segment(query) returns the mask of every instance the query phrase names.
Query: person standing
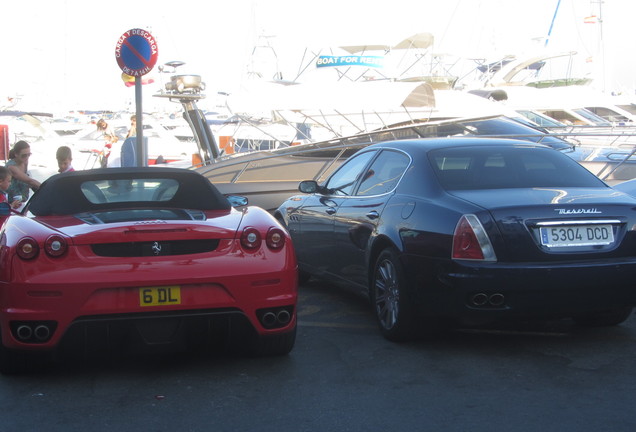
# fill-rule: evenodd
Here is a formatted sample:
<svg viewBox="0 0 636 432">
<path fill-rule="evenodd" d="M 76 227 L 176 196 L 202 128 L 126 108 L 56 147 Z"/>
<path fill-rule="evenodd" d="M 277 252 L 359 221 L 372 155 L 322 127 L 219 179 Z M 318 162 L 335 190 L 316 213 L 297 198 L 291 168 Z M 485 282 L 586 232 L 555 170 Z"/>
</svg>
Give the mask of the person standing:
<svg viewBox="0 0 636 432">
<path fill-rule="evenodd" d="M 121 157 L 120 166 L 125 167 L 133 167 L 137 166 L 136 153 L 136 115 L 131 115 L 131 127 L 122 145 L 121 150 Z"/>
<path fill-rule="evenodd" d="M 10 151 L 9 156 L 10 160 L 6 164 L 12 178 L 11 183 L 7 191 L 8 195 L 12 199 L 17 196 L 21 196 L 23 203 L 27 200 L 30 194 L 30 190 L 37 190 L 40 186 L 40 182 L 30 177 L 28 170 L 28 162 L 31 155 L 30 146 L 27 141 L 19 140 Z"/>
<path fill-rule="evenodd" d="M 131 121 L 131 127 L 127 134 L 126 138 L 135 137 L 136 137 L 136 124 L 137 118 L 136 120 L 136 115 L 132 115 L 130 119 Z"/>
<path fill-rule="evenodd" d="M 114 133 L 106 121 L 102 118 L 96 124 L 97 128 L 102 134 L 104 138 L 105 143 L 101 153 L 100 164 L 101 167 L 104 168 L 108 166 L 108 159 L 111 153 L 112 148 L 115 143 L 117 143 L 118 139 L 117 135 Z"/>
</svg>

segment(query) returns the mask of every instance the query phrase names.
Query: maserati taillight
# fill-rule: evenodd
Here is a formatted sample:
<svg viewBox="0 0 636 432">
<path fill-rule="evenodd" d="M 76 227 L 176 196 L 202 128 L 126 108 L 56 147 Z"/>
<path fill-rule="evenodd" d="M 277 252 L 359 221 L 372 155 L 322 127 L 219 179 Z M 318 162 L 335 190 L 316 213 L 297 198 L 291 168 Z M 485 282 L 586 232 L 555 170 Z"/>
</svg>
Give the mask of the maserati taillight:
<svg viewBox="0 0 636 432">
<path fill-rule="evenodd" d="M 461 217 L 455 229 L 453 238 L 452 259 L 474 260 L 489 261 L 496 261 L 496 257 L 491 243 L 479 219 L 474 214 L 468 214 Z"/>
</svg>

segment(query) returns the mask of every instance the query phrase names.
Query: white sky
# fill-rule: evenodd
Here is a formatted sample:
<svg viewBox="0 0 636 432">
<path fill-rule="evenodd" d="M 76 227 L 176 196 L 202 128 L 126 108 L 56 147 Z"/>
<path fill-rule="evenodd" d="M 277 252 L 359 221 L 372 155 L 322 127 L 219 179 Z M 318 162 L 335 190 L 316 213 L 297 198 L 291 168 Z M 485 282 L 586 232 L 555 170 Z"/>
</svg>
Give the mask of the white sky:
<svg viewBox="0 0 636 432">
<path fill-rule="evenodd" d="M 0 51 L 3 57 L 0 85 L 0 107 L 8 96 L 23 95 L 23 109 L 36 110 L 103 109 L 126 109 L 134 99 L 134 89 L 124 86 L 114 53 L 117 40 L 127 29 L 138 28 L 149 30 L 157 40 L 159 48 L 159 64 L 174 60 L 187 62 L 180 72 L 200 74 L 212 94 L 218 90 L 233 91 L 240 83 L 259 33 L 270 35 L 269 42 L 275 49 L 284 78 L 291 79 L 296 74 L 305 48 L 314 49 L 361 43 L 394 44 L 418 32 L 429 32 L 435 35 L 435 51 L 470 57 L 484 57 L 493 62 L 498 55 L 515 54 L 544 45 L 533 40 L 547 35 L 558 0 L 323 0 L 314 2 L 293 0 L 233 0 L 228 2 L 143 0 L 97 2 L 90 0 L 30 0 L 3 4 L 3 23 L 0 27 Z M 594 64 L 599 65 L 598 47 L 601 39 L 605 50 L 605 89 L 633 94 L 636 87 L 636 62 L 629 47 L 633 46 L 630 29 L 636 14 L 636 3 L 632 0 L 605 0 L 602 4 L 603 22 L 601 38 L 598 24 L 583 24 L 583 17 L 599 13 L 599 0 L 561 0 L 549 45 L 554 50 L 578 50 L 585 57 L 594 57 Z M 144 90 L 144 107 L 170 103 L 150 96 L 158 89 L 158 84 Z"/>
</svg>

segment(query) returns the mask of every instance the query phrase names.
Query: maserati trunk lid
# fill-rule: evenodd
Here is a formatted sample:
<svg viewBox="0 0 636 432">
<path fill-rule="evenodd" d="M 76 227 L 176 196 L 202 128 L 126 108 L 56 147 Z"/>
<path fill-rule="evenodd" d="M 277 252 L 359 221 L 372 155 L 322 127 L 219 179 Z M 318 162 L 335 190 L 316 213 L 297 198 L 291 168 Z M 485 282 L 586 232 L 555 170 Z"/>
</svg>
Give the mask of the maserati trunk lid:
<svg viewBox="0 0 636 432">
<path fill-rule="evenodd" d="M 484 224 L 500 261 L 553 261 L 556 255 L 563 260 L 627 257 L 635 256 L 633 227 L 636 222 L 636 200 L 610 188 L 544 188 L 456 191 L 452 194 L 483 208 L 479 215 Z"/>
</svg>

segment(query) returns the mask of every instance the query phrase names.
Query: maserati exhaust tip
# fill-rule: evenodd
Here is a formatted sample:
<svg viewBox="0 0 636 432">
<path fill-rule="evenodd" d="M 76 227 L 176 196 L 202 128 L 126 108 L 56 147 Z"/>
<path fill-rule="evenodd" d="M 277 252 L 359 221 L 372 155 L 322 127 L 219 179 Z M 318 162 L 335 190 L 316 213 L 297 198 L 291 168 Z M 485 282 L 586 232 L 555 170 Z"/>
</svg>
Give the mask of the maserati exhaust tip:
<svg viewBox="0 0 636 432">
<path fill-rule="evenodd" d="M 471 296 L 469 300 L 470 305 L 474 307 L 481 307 L 479 308 L 490 307 L 498 308 L 505 305 L 505 296 L 501 293 L 494 293 L 490 294 L 484 293 L 478 293 Z"/>
<path fill-rule="evenodd" d="M 499 293 L 496 293 L 491 295 L 488 299 L 490 305 L 495 306 L 501 306 L 505 303 L 505 298 L 503 294 Z"/>
<path fill-rule="evenodd" d="M 487 295 L 484 293 L 480 293 L 473 295 L 471 298 L 471 303 L 475 306 L 483 306 L 487 304 L 489 299 Z"/>
</svg>

